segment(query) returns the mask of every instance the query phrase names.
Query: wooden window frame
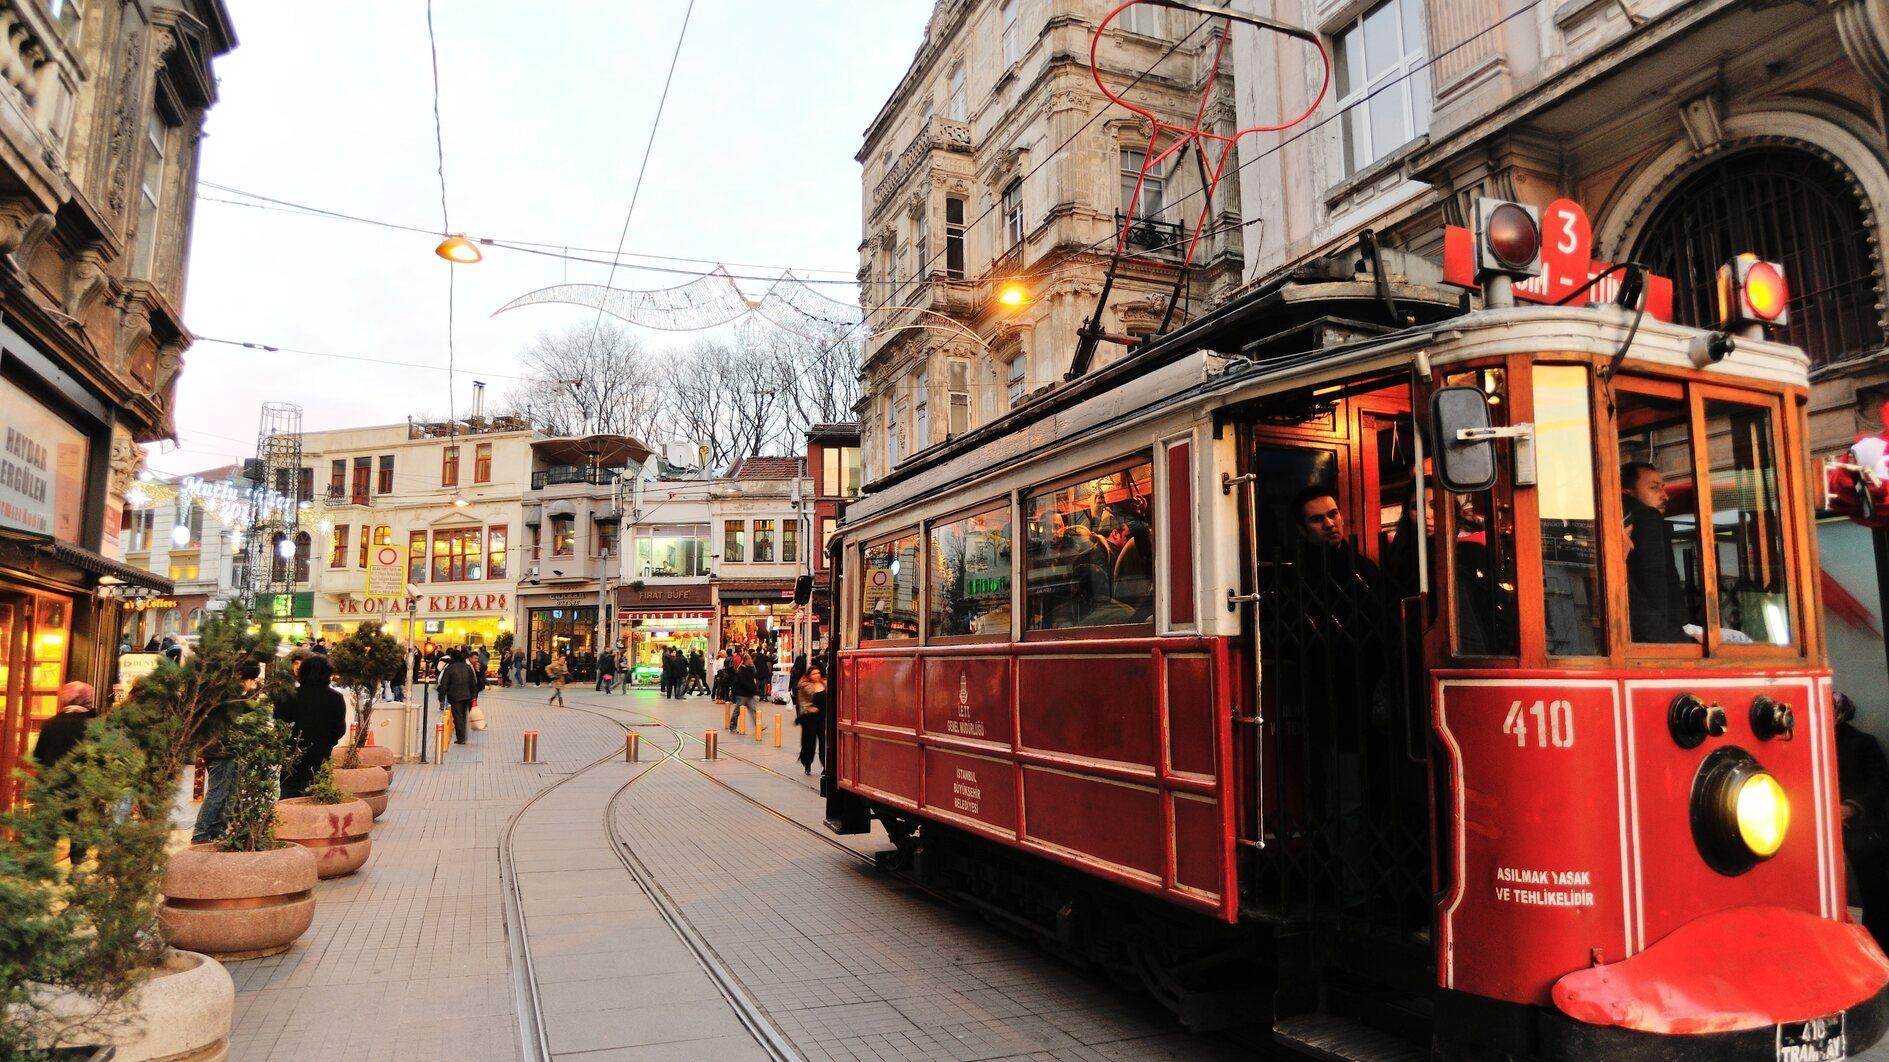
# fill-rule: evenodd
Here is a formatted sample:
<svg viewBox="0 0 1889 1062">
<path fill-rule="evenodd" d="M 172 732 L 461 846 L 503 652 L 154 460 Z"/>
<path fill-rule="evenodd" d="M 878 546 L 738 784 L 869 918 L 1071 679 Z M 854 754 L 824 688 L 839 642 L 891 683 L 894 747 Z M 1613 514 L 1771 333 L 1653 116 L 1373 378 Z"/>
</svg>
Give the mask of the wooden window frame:
<svg viewBox="0 0 1889 1062">
<path fill-rule="evenodd" d="M 1019 633 L 1019 642 L 1039 642 L 1156 637 L 1160 596 L 1160 573 L 1157 568 L 1153 573 L 1156 610 L 1147 622 L 1033 630 L 1028 627 L 1029 586 L 1027 579 L 1027 550 L 1012 549 L 1022 575 L 1015 593 L 1021 594 L 1021 609 L 1013 604 L 1015 619 L 1013 630 Z M 1032 497 L 1059 490 L 1078 483 L 1145 464 L 1149 467 L 1150 505 L 1158 505 L 1158 491 L 1156 473 L 1157 460 L 1153 446 L 1089 466 L 1079 472 L 1039 483 L 1017 492 L 1018 528 L 1027 523 L 1027 506 Z M 1158 541 L 1155 549 L 1158 557 L 1160 547 Z"/>
<path fill-rule="evenodd" d="M 1016 630 L 1019 552 L 1016 547 L 1016 529 L 1019 525 L 1017 493 L 1012 491 L 1000 499 L 967 505 L 921 522 L 921 571 L 925 577 L 921 599 L 923 603 L 920 620 L 922 645 L 940 645 L 1007 643 L 1012 641 Z M 933 570 L 932 533 L 938 526 L 951 524 L 964 519 L 1000 512 L 1005 512 L 1010 521 L 1012 543 L 1010 571 L 1010 606 L 1012 619 L 1009 630 L 1001 634 L 937 635 L 932 633 L 931 590 L 929 576 Z"/>
<path fill-rule="evenodd" d="M 859 572 L 856 592 L 849 595 L 855 613 L 849 626 L 854 646 L 860 648 L 885 647 L 908 647 L 916 649 L 925 644 L 928 582 L 923 561 L 925 556 L 925 527 L 920 523 L 870 538 L 849 547 L 853 552 L 853 570 Z M 864 600 L 866 577 L 865 554 L 868 549 L 907 537 L 915 537 L 918 541 L 919 567 L 915 600 L 921 604 L 918 610 L 918 634 L 910 638 L 867 639 L 863 636 Z"/>
</svg>

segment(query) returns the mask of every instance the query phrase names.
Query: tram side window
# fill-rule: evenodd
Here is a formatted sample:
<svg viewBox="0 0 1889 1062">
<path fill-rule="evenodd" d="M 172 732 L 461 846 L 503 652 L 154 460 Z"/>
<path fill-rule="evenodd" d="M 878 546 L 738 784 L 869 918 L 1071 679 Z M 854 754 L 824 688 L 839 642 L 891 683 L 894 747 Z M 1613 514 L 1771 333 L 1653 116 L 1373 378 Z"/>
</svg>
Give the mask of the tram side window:
<svg viewBox="0 0 1889 1062">
<path fill-rule="evenodd" d="M 1012 529 L 1009 505 L 933 526 L 930 531 L 929 637 L 1009 634 L 1011 626 Z"/>
<path fill-rule="evenodd" d="M 1548 654 L 1558 656 L 1596 656 L 1605 654 L 1601 617 L 1603 610 L 1596 536 L 1598 516 L 1593 455 L 1589 377 L 1586 367 L 1569 365 L 1537 365 L 1532 376 L 1538 462 L 1538 496 L 1543 572 L 1544 624 Z"/>
<path fill-rule="evenodd" d="M 1676 386 L 1670 394 L 1645 393 L 1616 386 L 1615 400 L 1619 439 L 1630 636 L 1635 643 L 1695 644 L 1703 611 L 1703 591 L 1699 571 L 1698 527 L 1688 406 Z"/>
<path fill-rule="evenodd" d="M 866 546 L 863 550 L 863 588 L 860 636 L 862 640 L 893 640 L 918 638 L 918 612 L 919 539 L 916 533 Z"/>
<path fill-rule="evenodd" d="M 1152 527 L 1152 464 L 1145 462 L 1099 475 L 1027 498 L 1025 508 L 1028 533 L 1026 572 L 1028 631 L 1152 622 L 1154 602 L 1154 537 Z"/>
<path fill-rule="evenodd" d="M 1772 414 L 1767 407 L 1710 399 L 1704 402 L 1708 463 L 1711 479 L 1710 505 L 1721 640 L 1727 644 L 1760 643 L 1784 646 L 1792 644 L 1787 561 L 1784 546 Z"/>
<path fill-rule="evenodd" d="M 1514 656 L 1519 652 L 1512 489 L 1511 451 L 1505 447 L 1496 447 L 1497 471 L 1495 486 L 1486 492 L 1451 494 L 1453 537 L 1451 546 L 1457 653 L 1464 656 Z M 1490 408 L 1492 425 L 1508 424 L 1506 370 L 1486 369 L 1451 375 L 1444 381 L 1451 386 L 1474 386 L 1485 392 Z"/>
</svg>

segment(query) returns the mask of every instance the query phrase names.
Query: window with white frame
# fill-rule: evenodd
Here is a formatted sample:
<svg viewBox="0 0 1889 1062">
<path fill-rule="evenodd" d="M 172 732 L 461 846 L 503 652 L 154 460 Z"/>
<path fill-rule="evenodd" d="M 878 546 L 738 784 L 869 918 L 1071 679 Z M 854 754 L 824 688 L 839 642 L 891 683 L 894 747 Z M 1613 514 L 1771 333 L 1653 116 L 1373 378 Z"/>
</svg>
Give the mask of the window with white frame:
<svg viewBox="0 0 1889 1062">
<path fill-rule="evenodd" d="M 1345 175 L 1356 173 L 1427 132 L 1430 120 L 1431 88 L 1422 0 L 1384 0 L 1337 33 L 1334 48 L 1335 85 L 1340 111 Z"/>
<path fill-rule="evenodd" d="M 951 436 L 961 435 L 969 430 L 970 406 L 970 361 L 954 359 L 947 362 L 948 419 L 947 430 Z"/>
<path fill-rule="evenodd" d="M 928 277 L 931 271 L 929 267 L 929 201 L 922 203 L 913 220 L 913 276 L 915 281 Z"/>
<path fill-rule="evenodd" d="M 916 380 L 914 409 L 915 413 L 915 427 L 914 450 L 923 450 L 930 442 L 928 409 L 929 375 L 928 368 L 920 368 Z"/>
<path fill-rule="evenodd" d="M 903 271 L 903 265 L 900 242 L 895 231 L 892 235 L 888 255 L 888 271 L 891 288 L 891 297 L 893 301 L 897 299 Z"/>
<path fill-rule="evenodd" d="M 132 262 L 132 276 L 139 278 L 151 278 L 154 274 L 162 192 L 165 178 L 167 141 L 170 127 L 159 112 L 154 111 L 147 120 L 145 154 L 139 189 L 138 224 Z"/>
<path fill-rule="evenodd" d="M 1020 36 L 1018 24 L 1018 0 L 1002 0 L 1000 7 L 1000 17 L 1003 61 L 1006 67 L 1012 66 L 1020 62 Z"/>
<path fill-rule="evenodd" d="M 1009 363 L 1007 369 L 1007 392 L 1009 405 L 1012 409 L 1022 401 L 1026 390 L 1027 364 L 1027 355 L 1019 352 Z"/>
<path fill-rule="evenodd" d="M 1018 177 L 1003 189 L 1001 204 L 1005 241 L 1004 247 L 1006 251 L 1021 245 L 1024 236 L 1022 180 Z"/>
<path fill-rule="evenodd" d="M 947 114 L 953 120 L 962 122 L 968 120 L 968 94 L 965 67 L 960 63 L 952 67 L 949 77 L 949 90 Z"/>
<path fill-rule="evenodd" d="M 1120 29 L 1146 36 L 1157 37 L 1162 36 L 1164 26 L 1163 9 L 1150 3 L 1138 3 L 1124 10 L 1114 24 Z"/>
<path fill-rule="evenodd" d="M 1124 215 L 1142 218 L 1155 218 L 1161 214 L 1165 205 L 1165 176 L 1158 167 L 1149 170 L 1144 178 L 1141 172 L 1147 158 L 1145 150 L 1123 148 L 1120 152 L 1121 208 Z M 1140 188 L 1137 196 L 1138 181 Z"/>
<path fill-rule="evenodd" d="M 891 414 L 887 422 L 887 470 L 895 468 L 902 459 L 904 423 L 907 411 L 903 402 L 893 405 Z"/>
</svg>

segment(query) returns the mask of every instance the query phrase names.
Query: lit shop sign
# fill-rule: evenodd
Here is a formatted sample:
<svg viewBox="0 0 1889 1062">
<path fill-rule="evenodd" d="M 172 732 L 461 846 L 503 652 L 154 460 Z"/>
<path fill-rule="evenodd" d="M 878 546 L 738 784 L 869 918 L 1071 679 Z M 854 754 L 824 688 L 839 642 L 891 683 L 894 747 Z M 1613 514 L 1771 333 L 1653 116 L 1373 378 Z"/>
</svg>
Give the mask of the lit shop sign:
<svg viewBox="0 0 1889 1062">
<path fill-rule="evenodd" d="M 0 379 L 0 524 L 76 543 L 83 510 L 89 443 L 84 435 L 19 387 Z"/>
<path fill-rule="evenodd" d="M 124 607 L 130 611 L 170 610 L 178 608 L 178 603 L 175 599 L 161 598 L 151 598 L 126 601 Z"/>
<path fill-rule="evenodd" d="M 186 476 L 180 481 L 179 490 L 184 498 L 205 508 L 227 526 L 247 523 L 252 505 L 259 509 L 265 522 L 271 519 L 292 520 L 296 511 L 294 499 L 270 487 L 260 486 L 248 491 L 239 490 L 230 480 L 208 481 L 196 476 Z"/>
<path fill-rule="evenodd" d="M 411 599 L 415 604 L 415 611 L 432 613 L 443 612 L 477 612 L 500 611 L 507 609 L 509 595 L 504 593 L 482 594 L 428 594 Z M 372 598 L 361 600 L 344 598 L 339 601 L 339 611 L 343 614 L 366 614 L 403 613 L 407 611 L 407 599 L 395 598 L 388 599 Z"/>
</svg>

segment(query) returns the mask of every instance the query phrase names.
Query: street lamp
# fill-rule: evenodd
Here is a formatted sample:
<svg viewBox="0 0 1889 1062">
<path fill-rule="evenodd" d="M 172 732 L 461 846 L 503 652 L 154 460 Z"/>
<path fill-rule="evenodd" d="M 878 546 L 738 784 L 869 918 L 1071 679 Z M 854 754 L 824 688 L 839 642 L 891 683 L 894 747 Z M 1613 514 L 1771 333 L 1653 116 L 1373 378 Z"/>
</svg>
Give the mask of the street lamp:
<svg viewBox="0 0 1889 1062">
<path fill-rule="evenodd" d="M 473 264 L 482 261 L 482 253 L 476 243 L 462 234 L 453 234 L 446 237 L 435 249 L 435 254 L 455 264 Z"/>
</svg>

